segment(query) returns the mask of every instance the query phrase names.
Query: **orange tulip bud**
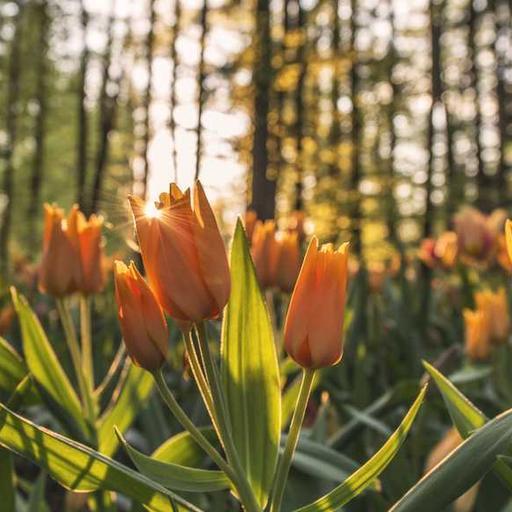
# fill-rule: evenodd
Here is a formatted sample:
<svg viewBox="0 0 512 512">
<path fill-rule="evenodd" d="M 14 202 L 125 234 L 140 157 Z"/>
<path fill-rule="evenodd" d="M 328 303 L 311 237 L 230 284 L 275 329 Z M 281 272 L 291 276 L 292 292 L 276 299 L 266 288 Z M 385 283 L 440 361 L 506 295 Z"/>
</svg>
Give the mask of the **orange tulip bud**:
<svg viewBox="0 0 512 512">
<path fill-rule="evenodd" d="M 509 218 L 506 222 L 505 227 L 505 231 L 506 243 L 508 254 L 510 261 L 512 261 L 512 222 Z"/>
<path fill-rule="evenodd" d="M 274 272 L 276 285 L 285 293 L 289 293 L 292 291 L 300 271 L 301 263 L 301 257 L 299 244 L 298 233 L 294 232 L 284 232 L 277 240 L 277 251 L 276 266 Z"/>
<path fill-rule="evenodd" d="M 470 263 L 484 264 L 488 263 L 495 250 L 496 236 L 493 225 L 490 225 L 489 219 L 479 211 L 470 207 L 466 207 L 459 212 L 454 218 L 455 230 L 457 234 L 459 251 L 463 259 L 465 259 Z"/>
<path fill-rule="evenodd" d="M 274 221 L 268 220 L 264 222 L 258 221 L 255 226 L 252 239 L 251 252 L 255 267 L 258 280 L 262 289 L 270 288 L 276 285 L 276 266 L 278 255 L 278 245 L 276 239 L 276 230 Z"/>
<path fill-rule="evenodd" d="M 80 291 L 85 294 L 99 293 L 104 288 L 105 282 L 105 272 L 103 260 L 104 257 L 101 242 L 101 230 L 104 219 L 93 214 L 87 221 L 82 212 L 77 212 L 78 218 L 77 226 L 82 270 L 82 278 L 80 286 Z"/>
<path fill-rule="evenodd" d="M 172 183 L 169 193 L 160 194 L 160 201 L 154 207 L 135 197 L 130 197 L 130 202 L 134 216 L 140 249 L 150 285 L 160 303 L 170 316 L 181 322 L 194 322 L 218 317 L 229 298 L 230 290 L 230 276 L 225 247 L 212 210 L 201 185 L 198 181 L 194 190 L 193 207 L 190 202 L 190 190 L 183 192 Z"/>
<path fill-rule="evenodd" d="M 39 291 L 58 297 L 73 293 L 79 288 L 81 281 L 81 271 L 79 242 L 77 232 L 77 208 L 72 209 L 67 220 L 64 220 L 64 212 L 55 205 L 44 204 L 45 214 L 43 245 L 43 254 L 39 272 Z"/>
<path fill-rule="evenodd" d="M 489 319 L 489 335 L 492 342 L 497 343 L 502 343 L 508 338 L 510 331 L 510 318 L 506 293 L 504 288 L 500 288 L 497 292 L 486 290 L 475 293 L 475 301 L 478 309 L 484 311 Z"/>
<path fill-rule="evenodd" d="M 465 309 L 463 313 L 464 317 L 466 333 L 465 342 L 465 349 L 469 358 L 475 361 L 486 360 L 490 356 L 491 350 L 490 325 L 490 320 L 486 311 L 482 310 L 474 310 Z"/>
<path fill-rule="evenodd" d="M 251 242 L 254 230 L 254 229 L 258 219 L 257 218 L 257 213 L 253 210 L 248 210 L 245 212 L 244 221 L 244 225 L 246 233 L 247 239 Z"/>
<path fill-rule="evenodd" d="M 116 261 L 114 265 L 115 287 L 115 296 L 118 308 L 118 316 L 124 341 L 127 351 L 135 364 L 149 371 L 155 371 L 162 365 L 165 360 L 168 348 L 168 331 L 164 314 L 153 293 L 132 262 L 128 268 L 122 261 Z"/>
<path fill-rule="evenodd" d="M 318 249 L 318 240 L 314 237 L 310 243 L 292 295 L 286 319 L 284 333 L 284 345 L 289 355 L 300 365 L 307 368 L 319 368 L 334 365 L 341 359 L 343 351 L 343 334 L 344 312 L 347 282 L 348 243 L 342 244 L 338 250 L 334 252 L 331 244 L 327 244 Z"/>
</svg>

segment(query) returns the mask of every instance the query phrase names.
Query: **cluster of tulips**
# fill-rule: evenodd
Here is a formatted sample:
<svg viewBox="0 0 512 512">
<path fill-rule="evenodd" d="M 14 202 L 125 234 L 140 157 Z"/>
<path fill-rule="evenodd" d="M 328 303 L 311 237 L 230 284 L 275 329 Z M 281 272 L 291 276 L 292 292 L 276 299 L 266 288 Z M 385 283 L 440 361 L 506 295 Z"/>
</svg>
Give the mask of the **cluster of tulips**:
<svg viewBox="0 0 512 512">
<path fill-rule="evenodd" d="M 493 264 L 497 264 L 507 271 L 512 271 L 512 264 L 507 251 L 503 229 L 508 213 L 502 209 L 498 209 L 487 215 L 472 207 L 465 207 L 454 217 L 453 222 L 454 227 L 453 231 L 446 231 L 436 238 L 427 238 L 422 241 L 419 252 L 420 259 L 429 267 L 448 270 L 453 269 L 458 262 L 479 269 L 485 269 Z"/>
</svg>

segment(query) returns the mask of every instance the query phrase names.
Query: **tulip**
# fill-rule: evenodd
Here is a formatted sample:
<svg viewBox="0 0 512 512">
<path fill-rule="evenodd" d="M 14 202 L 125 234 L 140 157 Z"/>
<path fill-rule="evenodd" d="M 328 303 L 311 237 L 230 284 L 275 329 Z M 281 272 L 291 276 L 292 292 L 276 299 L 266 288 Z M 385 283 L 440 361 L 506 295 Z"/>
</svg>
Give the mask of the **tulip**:
<svg viewBox="0 0 512 512">
<path fill-rule="evenodd" d="M 257 277 L 262 289 L 266 289 L 275 286 L 276 282 L 276 269 L 279 249 L 276 238 L 276 230 L 274 221 L 270 220 L 264 222 L 258 221 L 255 226 L 252 239 L 251 252 L 255 266 Z"/>
<path fill-rule="evenodd" d="M 248 210 L 246 211 L 244 219 L 244 225 L 246 233 L 247 239 L 251 242 L 252 238 L 255 226 L 258 220 L 257 217 L 257 213 L 253 210 Z"/>
<path fill-rule="evenodd" d="M 489 320 L 490 340 L 495 343 L 501 343 L 507 340 L 510 329 L 510 320 L 506 293 L 504 288 L 500 288 L 497 292 L 494 293 L 488 290 L 477 292 L 475 294 L 475 301 L 478 309 L 485 312 Z"/>
<path fill-rule="evenodd" d="M 454 222 L 458 240 L 458 245 L 461 255 L 471 262 L 478 263 L 487 263 L 493 254 L 496 240 L 496 234 L 493 226 L 489 225 L 489 219 L 479 211 L 473 208 L 467 207 L 455 216 Z"/>
<path fill-rule="evenodd" d="M 39 272 L 39 287 L 40 291 L 57 297 L 61 297 L 73 293 L 79 289 L 82 277 L 77 222 L 78 224 L 78 207 L 72 209 L 66 221 L 62 210 L 55 205 L 44 204 L 45 214 L 43 244 L 43 254 Z"/>
<path fill-rule="evenodd" d="M 153 206 L 136 197 L 130 197 L 130 202 L 134 217 L 141 252 L 149 283 L 160 303 L 170 316 L 181 322 L 195 322 L 218 317 L 229 298 L 230 290 L 230 276 L 225 247 L 212 210 L 201 185 L 198 181 L 193 196 L 193 207 L 190 201 L 190 190 L 182 192 L 175 184 L 171 184 L 170 191 L 160 195 L 160 201 Z"/>
<path fill-rule="evenodd" d="M 463 313 L 464 317 L 466 333 L 465 346 L 466 352 L 469 358 L 475 361 L 488 359 L 491 351 L 490 324 L 490 320 L 486 311 L 482 310 L 474 310 L 465 309 Z"/>
<path fill-rule="evenodd" d="M 506 222 L 505 227 L 505 231 L 506 245 L 510 261 L 512 261 L 512 222 L 509 218 Z"/>
<path fill-rule="evenodd" d="M 298 237 L 298 233 L 294 232 L 281 233 L 281 237 L 277 241 L 277 256 L 276 267 L 274 272 L 276 285 L 285 293 L 289 293 L 292 291 L 300 271 L 301 263 L 301 257 Z"/>
<path fill-rule="evenodd" d="M 501 267 L 503 269 L 508 273 L 512 273 L 512 261 L 509 255 L 507 244 L 506 235 L 500 234 L 497 241 L 497 249 L 496 258 L 498 263 Z"/>
<path fill-rule="evenodd" d="M 99 293 L 103 289 L 105 284 L 104 257 L 101 242 L 101 230 L 103 222 L 103 218 L 92 214 L 87 221 L 82 212 L 77 212 L 78 220 L 77 225 L 82 273 L 82 277 L 80 287 L 80 291 L 85 294 Z"/>
<path fill-rule="evenodd" d="M 343 351 L 343 328 L 348 268 L 348 243 L 343 243 L 337 251 L 333 250 L 332 244 L 327 244 L 318 249 L 318 241 L 315 236 L 310 243 L 296 284 L 291 299 L 285 323 L 284 336 L 284 345 L 289 355 L 302 367 L 315 369 L 333 365 L 340 361 Z"/>
<path fill-rule="evenodd" d="M 115 295 L 119 320 L 124 341 L 128 353 L 135 364 L 149 371 L 155 371 L 160 368 L 166 358 L 168 347 L 168 333 L 166 321 L 162 310 L 155 296 L 132 262 L 128 268 L 122 261 L 116 261 L 114 265 L 115 287 Z"/>
</svg>

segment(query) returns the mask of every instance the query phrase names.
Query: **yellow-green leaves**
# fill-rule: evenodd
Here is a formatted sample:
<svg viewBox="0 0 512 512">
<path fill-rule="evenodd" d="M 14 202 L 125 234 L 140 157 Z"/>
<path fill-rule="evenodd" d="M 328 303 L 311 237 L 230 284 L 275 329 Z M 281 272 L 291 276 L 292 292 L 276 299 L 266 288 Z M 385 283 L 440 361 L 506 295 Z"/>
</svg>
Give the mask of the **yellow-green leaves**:
<svg viewBox="0 0 512 512">
<path fill-rule="evenodd" d="M 225 312 L 222 337 L 222 378 L 231 422 L 233 439 L 244 469 L 261 507 L 265 507 L 275 471 L 281 427 L 281 415 L 279 370 L 271 322 L 256 277 L 243 228 L 239 220 L 236 229 L 231 254 L 231 278 L 232 284 L 231 297 Z"/>
</svg>

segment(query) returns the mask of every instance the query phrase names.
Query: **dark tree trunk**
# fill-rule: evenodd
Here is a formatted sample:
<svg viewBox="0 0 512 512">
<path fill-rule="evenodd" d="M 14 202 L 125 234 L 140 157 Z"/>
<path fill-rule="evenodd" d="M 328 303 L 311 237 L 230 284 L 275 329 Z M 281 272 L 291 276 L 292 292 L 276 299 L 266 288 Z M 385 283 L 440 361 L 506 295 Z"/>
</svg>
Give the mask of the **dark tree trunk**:
<svg viewBox="0 0 512 512">
<path fill-rule="evenodd" d="M 360 204 L 361 200 L 359 188 L 361 177 L 360 152 L 360 118 L 358 100 L 359 83 L 358 62 L 357 63 L 358 55 L 355 43 L 357 32 L 357 0 L 351 0 L 351 38 L 352 64 L 350 73 L 352 109 L 351 118 L 351 143 L 352 159 L 351 180 L 352 206 L 351 210 L 353 227 L 353 235 L 352 250 L 357 255 L 361 254 L 361 220 Z"/>
<path fill-rule="evenodd" d="M 201 26 L 200 49 L 200 56 L 198 74 L 198 113 L 196 129 L 196 156 L 195 177 L 196 181 L 199 177 L 202 153 L 202 117 L 205 99 L 205 81 L 206 77 L 205 64 L 205 50 L 208 31 L 207 14 L 208 16 L 208 4 L 207 0 L 203 0 L 203 6 L 201 12 L 201 17 L 200 22 Z"/>
<path fill-rule="evenodd" d="M 113 84 L 114 95 L 110 96 L 108 90 L 111 82 L 110 75 L 110 66 L 112 58 L 113 34 L 113 28 L 115 21 L 114 3 L 109 19 L 108 39 L 103 57 L 102 82 L 99 101 L 100 114 L 98 130 L 100 134 L 95 159 L 95 169 L 91 199 L 88 213 L 96 213 L 99 208 L 106 168 L 108 162 L 109 144 L 109 136 L 114 127 L 120 83 L 122 73 L 120 73 L 117 83 Z"/>
<path fill-rule="evenodd" d="M 84 0 L 81 0 L 81 19 L 82 41 L 82 49 L 80 59 L 80 65 L 78 91 L 78 117 L 77 164 L 77 190 L 76 199 L 79 205 L 85 206 L 86 196 L 87 160 L 88 134 L 88 124 L 86 106 L 87 93 L 86 88 L 86 79 L 89 57 L 89 52 L 86 39 L 89 20 L 89 16 L 85 8 Z"/>
<path fill-rule="evenodd" d="M 14 31 L 11 42 L 8 69 L 5 121 L 5 134 L 6 138 L 3 153 L 3 192 L 7 198 L 2 214 L 0 230 L 0 274 L 3 279 L 7 277 L 9 266 L 9 243 L 12 220 L 12 212 L 14 196 L 14 164 L 13 157 L 16 144 L 19 103 L 21 65 L 20 55 L 21 49 L 23 14 L 23 2 L 17 2 L 18 10 L 14 23 Z"/>
<path fill-rule="evenodd" d="M 276 176 L 267 175 L 268 167 L 268 150 L 267 146 L 268 136 L 268 125 L 267 121 L 270 101 L 270 89 L 272 76 L 271 59 L 271 45 L 269 0 L 257 0 L 254 67 L 253 77 L 254 97 L 254 130 L 252 150 L 252 189 L 251 208 L 255 210 L 259 219 L 270 219 L 275 217 Z"/>
<path fill-rule="evenodd" d="M 33 165 L 30 180 L 30 195 L 31 199 L 27 212 L 30 225 L 34 228 L 40 207 L 41 188 L 44 170 L 45 128 L 47 108 L 47 62 L 48 40 L 49 24 L 48 5 L 46 0 L 43 0 L 39 6 L 40 14 L 40 28 L 38 50 L 36 103 L 38 107 L 35 122 L 34 132 L 35 144 L 35 149 Z"/>
<path fill-rule="evenodd" d="M 143 148 L 142 160 L 143 164 L 142 173 L 142 186 L 141 197 L 146 198 L 149 172 L 149 165 L 148 156 L 151 137 L 150 110 L 152 101 L 153 56 L 154 38 L 154 27 L 156 19 L 155 0 L 149 0 L 150 20 L 150 24 L 146 39 L 145 51 L 147 82 L 143 103 L 144 113 L 144 125 Z"/>
<path fill-rule="evenodd" d="M 177 78 L 178 59 L 177 44 L 177 40 L 180 28 L 181 12 L 181 0 L 175 0 L 174 9 L 174 23 L 171 44 L 171 50 L 170 55 L 172 63 L 171 96 L 170 94 L 170 113 L 169 126 L 172 139 L 172 163 L 174 174 L 174 181 L 176 182 L 178 178 L 177 149 L 176 123 L 175 120 L 175 111 L 177 103 L 177 92 L 176 88 Z"/>
<path fill-rule="evenodd" d="M 331 90 L 331 123 L 329 133 L 329 150 L 334 151 L 337 156 L 341 136 L 340 117 L 338 107 L 339 92 L 340 85 L 339 78 L 341 73 L 340 68 L 340 52 L 341 48 L 340 43 L 340 18 L 338 12 L 339 0 L 332 0 L 333 22 L 332 49 L 333 63 L 333 76 Z M 339 177 L 340 170 L 337 158 L 333 158 L 329 166 L 328 173 L 331 178 L 335 178 Z"/>
</svg>

